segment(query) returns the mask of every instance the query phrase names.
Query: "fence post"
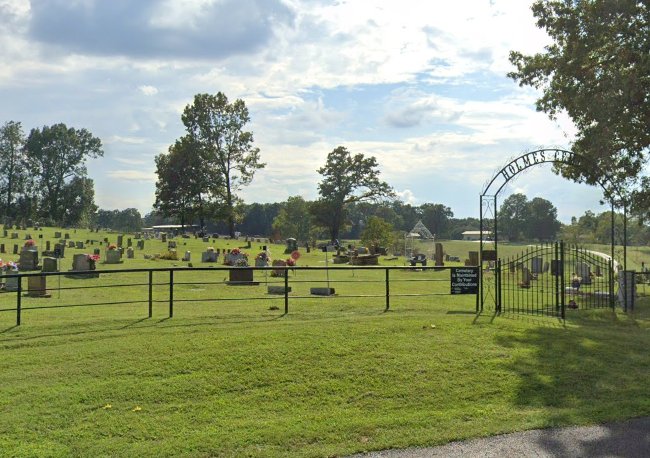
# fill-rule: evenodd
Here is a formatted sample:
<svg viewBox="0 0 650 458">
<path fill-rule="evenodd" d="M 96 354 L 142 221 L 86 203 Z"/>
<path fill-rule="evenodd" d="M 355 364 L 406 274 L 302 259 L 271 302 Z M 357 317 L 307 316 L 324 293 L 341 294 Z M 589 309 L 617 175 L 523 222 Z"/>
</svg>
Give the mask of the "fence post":
<svg viewBox="0 0 650 458">
<path fill-rule="evenodd" d="M 169 318 L 173 318 L 173 288 L 174 282 L 173 284 L 174 271 L 170 269 L 169 274 L 170 274 L 169 279 Z"/>
<path fill-rule="evenodd" d="M 288 279 L 288 275 L 289 273 L 288 268 L 285 270 L 284 281 L 284 311 L 285 315 L 288 314 L 289 308 L 289 300 Z"/>
<path fill-rule="evenodd" d="M 387 266 L 385 269 L 385 311 L 388 311 L 390 307 L 390 285 L 389 274 L 390 270 Z"/>
<path fill-rule="evenodd" d="M 148 317 L 152 319 L 153 298 L 152 300 L 153 284 L 153 271 L 149 269 L 148 275 L 149 279 L 148 292 Z"/>
<path fill-rule="evenodd" d="M 22 285 L 22 276 L 17 277 L 17 307 L 16 309 L 17 313 L 16 320 L 16 324 L 17 326 L 21 325 L 21 307 Z"/>
</svg>

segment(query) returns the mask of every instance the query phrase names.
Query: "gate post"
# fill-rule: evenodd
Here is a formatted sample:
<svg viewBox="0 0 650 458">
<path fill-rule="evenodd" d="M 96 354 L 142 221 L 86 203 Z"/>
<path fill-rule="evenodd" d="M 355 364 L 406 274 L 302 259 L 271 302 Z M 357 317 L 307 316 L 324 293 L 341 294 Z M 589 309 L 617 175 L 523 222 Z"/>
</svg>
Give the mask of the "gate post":
<svg viewBox="0 0 650 458">
<path fill-rule="evenodd" d="M 560 286 L 561 287 L 560 292 L 560 299 L 561 297 L 560 308 L 561 317 L 564 321 L 565 317 L 565 310 L 566 306 L 565 302 L 565 293 L 566 289 L 565 276 L 565 248 L 564 241 L 560 241 L 560 272 L 561 277 Z"/>
</svg>

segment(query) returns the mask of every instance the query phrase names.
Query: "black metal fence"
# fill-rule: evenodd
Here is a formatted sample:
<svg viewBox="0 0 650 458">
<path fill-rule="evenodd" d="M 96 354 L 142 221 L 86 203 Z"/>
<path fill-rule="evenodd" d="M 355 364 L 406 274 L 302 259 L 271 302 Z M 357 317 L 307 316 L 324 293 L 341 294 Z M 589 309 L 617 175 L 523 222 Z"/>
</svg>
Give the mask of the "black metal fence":
<svg viewBox="0 0 650 458">
<path fill-rule="evenodd" d="M 381 306 L 386 311 L 391 308 L 391 301 L 396 298 L 423 297 L 471 293 L 475 300 L 470 301 L 478 312 L 478 285 L 457 285 L 457 268 L 478 281 L 478 267 L 461 268 L 451 267 L 356 266 L 336 267 L 250 267 L 246 268 L 218 267 L 193 268 L 181 267 L 138 269 L 11 273 L 1 276 L 0 313 L 15 313 L 16 325 L 22 324 L 24 313 L 45 309 L 129 305 L 141 305 L 149 318 L 153 316 L 155 306 L 164 307 L 169 318 L 174 316 L 175 308 L 182 304 L 205 304 L 217 302 L 244 302 L 265 301 L 272 305 L 273 309 L 289 313 L 291 304 L 313 300 L 334 299 L 372 299 L 368 304 Z"/>
</svg>

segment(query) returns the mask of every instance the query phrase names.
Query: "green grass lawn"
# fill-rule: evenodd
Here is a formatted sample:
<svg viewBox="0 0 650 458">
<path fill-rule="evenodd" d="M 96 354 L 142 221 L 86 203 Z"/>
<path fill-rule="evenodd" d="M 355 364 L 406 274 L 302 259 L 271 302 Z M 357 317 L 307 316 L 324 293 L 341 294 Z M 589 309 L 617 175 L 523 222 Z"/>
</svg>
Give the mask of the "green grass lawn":
<svg viewBox="0 0 650 458">
<path fill-rule="evenodd" d="M 176 304 L 174 318 L 167 318 L 166 287 L 156 287 L 153 318 L 147 318 L 147 303 L 30 310 L 35 305 L 129 299 L 146 299 L 146 287 L 65 290 L 49 299 L 26 299 L 22 326 L 14 327 L 15 313 L 0 313 L 0 456 L 337 456 L 367 450 L 439 444 L 458 439 L 550 426 L 598 423 L 650 414 L 650 353 L 650 301 L 641 298 L 634 312 L 568 310 L 566 322 L 523 315 L 474 315 L 474 296 L 395 297 L 385 314 L 383 298 L 336 297 L 292 300 L 289 315 L 282 314 L 282 302 L 265 296 L 264 283 L 255 287 L 223 287 L 224 272 L 179 272 L 175 297 L 199 300 Z M 436 293 L 447 290 L 446 272 L 398 272 L 390 291 Z M 382 294 L 381 272 L 359 271 L 352 277 L 344 272 L 333 273 L 338 294 Z M 132 274 L 120 280 L 107 275 L 91 280 L 62 279 L 62 284 L 91 286 L 145 281 L 144 274 Z M 117 268 L 186 265 L 179 261 L 146 261 L 140 253 Z M 311 284 L 324 279 L 298 272 L 290 277 L 297 287 L 293 295 L 302 295 Z M 311 253 L 300 258 L 299 265 L 324 265 L 324 253 Z M 202 301 L 221 293 L 236 299 L 258 294 L 263 300 Z M 194 256 L 208 245 L 198 240 L 185 239 Z M 146 252 L 161 251 L 162 242 L 148 241 Z M 0 300 L 12 305 L 16 294 L 4 293 Z M 271 254 L 281 258 L 283 246 L 273 245 Z M 268 309 L 276 303 L 281 310 Z"/>
</svg>

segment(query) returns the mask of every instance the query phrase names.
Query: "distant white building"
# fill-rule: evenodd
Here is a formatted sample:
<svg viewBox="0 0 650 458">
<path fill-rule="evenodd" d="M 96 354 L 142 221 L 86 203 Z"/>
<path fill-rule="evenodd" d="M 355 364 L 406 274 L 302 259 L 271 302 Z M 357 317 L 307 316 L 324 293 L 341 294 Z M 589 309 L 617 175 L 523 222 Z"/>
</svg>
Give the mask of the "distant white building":
<svg viewBox="0 0 650 458">
<path fill-rule="evenodd" d="M 480 240 L 481 232 L 482 231 L 466 231 L 462 232 L 463 240 L 468 241 L 476 241 Z M 492 231 L 483 231 L 483 236 L 484 240 L 488 240 L 491 239 L 492 235 Z"/>
</svg>

